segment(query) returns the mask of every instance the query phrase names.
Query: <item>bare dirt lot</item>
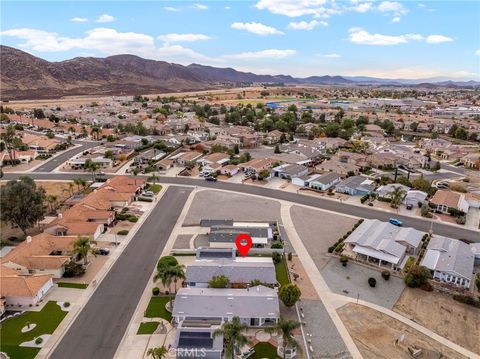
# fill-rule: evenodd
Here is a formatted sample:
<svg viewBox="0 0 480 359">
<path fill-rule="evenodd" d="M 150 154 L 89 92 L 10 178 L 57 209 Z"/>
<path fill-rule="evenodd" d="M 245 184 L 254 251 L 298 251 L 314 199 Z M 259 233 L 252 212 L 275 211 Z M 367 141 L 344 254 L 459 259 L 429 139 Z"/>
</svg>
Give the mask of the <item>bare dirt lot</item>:
<svg viewBox="0 0 480 359">
<path fill-rule="evenodd" d="M 319 270 L 323 268 L 330 258 L 327 254 L 328 248 L 353 227 L 357 220 L 353 218 L 319 210 L 310 209 L 300 206 L 292 206 L 290 212 L 295 228 Z"/>
<path fill-rule="evenodd" d="M 436 292 L 427 292 L 417 289 L 406 288 L 394 307 L 393 310 L 415 320 L 415 321 L 442 336 L 476 353 L 480 354 L 480 310 L 471 306 L 457 302 L 447 295 Z"/>
<path fill-rule="evenodd" d="M 384 314 L 364 306 L 349 303 L 338 310 L 339 315 L 353 339 L 358 348 L 365 359 L 371 358 L 376 359 L 383 358 L 388 359 L 411 358 L 407 347 L 415 346 L 424 350 L 420 358 L 465 358 L 465 357 L 410 327 Z M 403 342 L 395 346 L 395 340 L 399 338 L 403 334 L 406 336 Z"/>
</svg>

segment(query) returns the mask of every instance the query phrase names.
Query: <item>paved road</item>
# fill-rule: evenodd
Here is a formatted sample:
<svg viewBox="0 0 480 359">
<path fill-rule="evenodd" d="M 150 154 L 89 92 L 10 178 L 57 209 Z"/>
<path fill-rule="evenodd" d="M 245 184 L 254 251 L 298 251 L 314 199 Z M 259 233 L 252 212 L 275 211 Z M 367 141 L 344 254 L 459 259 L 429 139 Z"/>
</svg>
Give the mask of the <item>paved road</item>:
<svg viewBox="0 0 480 359">
<path fill-rule="evenodd" d="M 50 359 L 106 359 L 113 358 L 133 314 L 159 257 L 182 210 L 192 188 L 178 187 L 170 187 L 166 192 L 154 210 L 130 242 L 64 336 L 52 355 Z"/>
<path fill-rule="evenodd" d="M 88 149 L 99 145 L 99 142 L 78 142 L 74 141 L 75 144 L 79 144 L 82 146 L 72 148 L 66 151 L 61 154 L 43 162 L 43 164 L 31 172 L 51 172 L 63 163 L 70 159 L 74 156 Z"/>
<path fill-rule="evenodd" d="M 405 216 L 375 210 L 365 206 L 357 206 L 326 199 L 277 190 L 256 186 L 224 182 L 208 182 L 202 179 L 196 179 L 184 177 L 159 177 L 157 182 L 182 185 L 200 186 L 210 188 L 214 188 L 262 196 L 270 198 L 288 201 L 330 211 L 364 218 L 375 219 L 386 221 L 391 217 L 399 218 L 404 222 L 404 226 L 413 227 L 419 230 L 427 232 L 432 227 L 434 233 L 454 238 L 467 240 L 473 242 L 480 242 L 480 232 L 441 223 L 425 219 Z M 44 174 L 29 173 L 28 175 L 35 179 L 54 180 L 70 180 L 75 177 L 83 177 L 90 180 L 90 174 L 62 174 L 58 173 Z M 12 179 L 20 177 L 23 174 L 7 173 L 4 179 Z"/>
</svg>

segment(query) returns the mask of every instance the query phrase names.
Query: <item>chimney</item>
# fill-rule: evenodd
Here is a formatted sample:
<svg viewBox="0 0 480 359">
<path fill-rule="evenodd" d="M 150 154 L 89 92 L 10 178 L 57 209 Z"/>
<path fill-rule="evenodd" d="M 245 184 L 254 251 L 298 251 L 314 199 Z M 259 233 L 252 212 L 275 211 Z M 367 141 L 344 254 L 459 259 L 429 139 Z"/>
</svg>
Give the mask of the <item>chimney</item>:
<svg viewBox="0 0 480 359">
<path fill-rule="evenodd" d="M 58 218 L 63 218 L 63 214 L 61 213 L 59 213 L 58 216 Z"/>
<path fill-rule="evenodd" d="M 26 238 L 26 242 L 29 243 L 33 242 L 32 241 L 32 237 L 31 236 L 27 236 Z"/>
</svg>

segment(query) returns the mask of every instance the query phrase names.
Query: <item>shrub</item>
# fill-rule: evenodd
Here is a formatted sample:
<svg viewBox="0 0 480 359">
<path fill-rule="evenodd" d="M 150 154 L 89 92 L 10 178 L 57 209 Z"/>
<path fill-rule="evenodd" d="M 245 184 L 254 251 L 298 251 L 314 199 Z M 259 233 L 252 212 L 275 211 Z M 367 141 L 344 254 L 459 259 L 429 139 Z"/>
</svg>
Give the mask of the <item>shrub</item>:
<svg viewBox="0 0 480 359">
<path fill-rule="evenodd" d="M 63 305 L 63 307 L 67 308 L 70 307 L 70 302 L 65 302 Z"/>
<path fill-rule="evenodd" d="M 367 194 L 363 196 L 362 196 L 360 200 L 362 204 L 366 202 L 370 197 L 370 196 L 371 195 Z"/>
<path fill-rule="evenodd" d="M 85 273 L 85 270 L 81 264 L 78 264 L 72 261 L 71 261 L 65 265 L 65 270 L 63 276 L 63 277 L 68 278 L 72 277 L 79 276 Z"/>
<path fill-rule="evenodd" d="M 128 217 L 128 221 L 134 223 L 136 223 L 138 221 L 138 217 L 134 216 L 135 215 L 131 215 Z"/>
<path fill-rule="evenodd" d="M 152 287 L 152 293 L 155 297 L 156 296 L 160 294 L 160 289 L 158 287 L 154 287 L 153 289 Z"/>
<path fill-rule="evenodd" d="M 116 212 L 115 215 L 116 220 L 126 220 L 129 216 L 128 214 L 124 213 L 120 213 Z"/>
<path fill-rule="evenodd" d="M 42 342 L 43 344 L 43 339 L 40 337 L 39 337 L 35 339 L 35 344 L 40 345 Z"/>
<path fill-rule="evenodd" d="M 344 243 L 341 243 L 337 244 L 335 248 L 335 252 L 339 253 L 339 252 L 343 251 L 345 243 L 344 245 Z"/>
<path fill-rule="evenodd" d="M 275 264 L 277 264 L 281 262 L 282 258 L 282 257 L 280 253 L 275 252 L 273 253 L 272 254 L 272 259 Z"/>
<path fill-rule="evenodd" d="M 157 269 L 161 270 L 159 269 L 166 267 L 172 267 L 178 265 L 178 263 L 177 259 L 173 256 L 164 256 L 162 257 L 161 257 L 157 265 Z"/>
<path fill-rule="evenodd" d="M 121 212 L 124 213 L 128 212 L 129 210 L 129 208 L 127 207 L 123 207 L 125 208 L 122 208 Z"/>
<path fill-rule="evenodd" d="M 328 253 L 332 253 L 334 250 L 336 245 L 333 245 L 328 248 Z"/>
<path fill-rule="evenodd" d="M 227 287 L 229 284 L 230 283 L 228 277 L 227 277 L 223 275 L 218 275 L 220 276 L 213 276 L 211 280 L 208 283 L 208 287 L 211 288 L 227 288 Z"/>
<path fill-rule="evenodd" d="M 153 202 L 153 199 L 151 198 L 144 197 L 140 197 L 139 196 L 138 201 L 149 202 Z"/>
<path fill-rule="evenodd" d="M 464 225 L 466 222 L 466 217 L 464 216 L 460 216 L 456 218 L 456 223 L 459 224 Z"/>
<path fill-rule="evenodd" d="M 288 260 L 291 261 L 292 261 L 292 258 L 293 256 L 291 252 L 289 252 L 287 256 Z"/>
<path fill-rule="evenodd" d="M 383 270 L 381 274 L 383 279 L 385 280 L 389 280 L 391 273 L 390 275 L 390 271 L 386 270 Z"/>
<path fill-rule="evenodd" d="M 123 235 L 121 236 L 128 235 L 129 231 L 129 230 L 124 229 L 126 230 L 121 230 L 116 233 L 119 235 Z"/>
<path fill-rule="evenodd" d="M 474 306 L 478 308 L 480 308 L 480 301 L 476 301 L 473 297 L 467 295 L 455 294 L 454 296 L 453 294 L 453 299 L 462 303 Z"/>
<path fill-rule="evenodd" d="M 341 261 L 342 266 L 345 266 L 343 267 L 347 266 L 348 261 L 348 257 L 344 256 L 341 256 L 340 259 L 340 263 Z"/>
<path fill-rule="evenodd" d="M 409 287 L 415 288 L 416 287 L 420 287 L 427 282 L 431 275 L 430 276 L 430 271 L 425 267 L 417 265 L 412 265 L 408 271 L 407 275 L 405 277 L 405 284 Z"/>
<path fill-rule="evenodd" d="M 278 241 L 273 241 L 271 245 L 271 248 L 274 249 L 283 249 L 284 247 L 283 243 L 282 242 L 277 240 Z"/>
<path fill-rule="evenodd" d="M 296 284 L 287 284 L 280 287 L 278 294 L 279 297 L 282 301 L 287 307 L 291 307 L 295 305 L 295 304 L 299 299 L 301 295 L 301 291 Z"/>
<path fill-rule="evenodd" d="M 372 277 L 371 276 L 368 280 L 368 285 L 369 283 L 370 287 L 375 287 L 376 285 L 376 279 Z"/>
</svg>

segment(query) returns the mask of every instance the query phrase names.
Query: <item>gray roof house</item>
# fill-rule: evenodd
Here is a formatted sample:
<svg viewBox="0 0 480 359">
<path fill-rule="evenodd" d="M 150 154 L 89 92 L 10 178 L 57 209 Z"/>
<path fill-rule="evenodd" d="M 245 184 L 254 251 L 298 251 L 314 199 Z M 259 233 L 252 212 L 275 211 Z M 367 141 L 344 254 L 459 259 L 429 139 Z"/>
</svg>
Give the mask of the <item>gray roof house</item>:
<svg viewBox="0 0 480 359">
<path fill-rule="evenodd" d="M 172 316 L 177 324 L 185 320 L 219 320 L 223 322 L 231 320 L 234 316 L 238 316 L 241 322 L 249 326 L 256 327 L 268 326 L 276 323 L 279 317 L 279 301 L 276 290 L 259 285 L 248 289 L 225 289 L 203 288 L 181 288 L 176 295 L 172 312 Z"/>
<path fill-rule="evenodd" d="M 398 227 L 386 222 L 375 220 L 366 219 L 358 226 L 344 242 L 351 251 L 360 258 L 364 258 L 368 261 L 372 261 L 376 263 L 380 266 L 384 264 L 390 265 L 392 269 L 399 269 L 403 268 L 406 258 L 407 253 L 415 254 L 417 250 L 420 246 L 423 233 L 413 228 L 402 227 Z"/>
<path fill-rule="evenodd" d="M 434 235 L 427 246 L 427 250 L 421 264 L 431 270 L 433 278 L 440 281 L 453 284 L 458 287 L 469 288 L 473 274 L 475 255 L 470 246 L 470 245 L 458 240 L 441 236 Z"/>
<path fill-rule="evenodd" d="M 220 328 L 222 323 L 220 320 L 183 320 L 177 327 L 175 345 L 177 358 L 194 358 L 217 359 L 221 359 L 223 348 L 223 335 L 213 336 L 214 331 Z"/>
<path fill-rule="evenodd" d="M 275 267 L 270 257 L 252 257 L 248 258 L 226 259 L 204 260 L 197 260 L 186 267 L 186 282 L 189 287 L 208 287 L 208 282 L 215 276 L 226 275 L 233 287 L 246 286 L 252 281 L 257 280 L 263 283 L 273 285 L 277 284 L 276 277 Z"/>
<path fill-rule="evenodd" d="M 340 182 L 340 177 L 337 173 L 329 172 L 331 173 L 327 173 L 320 175 L 317 176 L 319 177 L 310 178 L 308 184 L 309 187 L 313 189 L 322 190 L 324 191 L 329 189 L 331 187 Z"/>
<path fill-rule="evenodd" d="M 336 192 L 341 193 L 352 195 L 358 195 L 362 196 L 370 193 L 374 191 L 375 185 L 373 181 L 365 177 L 361 176 L 351 176 L 336 185 Z"/>
<path fill-rule="evenodd" d="M 399 188 L 403 190 L 405 194 L 411 189 L 409 187 L 398 183 L 393 183 L 395 184 L 389 184 L 381 186 L 375 191 L 380 197 L 390 198 L 391 194 L 395 189 L 395 188 Z"/>
<path fill-rule="evenodd" d="M 428 196 L 428 194 L 422 191 L 416 190 L 409 190 L 406 195 L 404 199 L 404 204 L 409 205 L 417 206 L 419 202 L 424 202 Z"/>
<path fill-rule="evenodd" d="M 236 248 L 235 241 L 238 235 L 246 233 L 250 235 L 254 246 L 259 247 L 265 247 L 273 238 L 273 228 L 267 223 L 252 223 L 250 224 L 246 223 L 242 226 L 241 222 L 239 225 L 234 224 L 233 226 L 217 226 L 211 227 L 208 239 L 210 247 Z"/>
<path fill-rule="evenodd" d="M 290 179 L 306 175 L 308 173 L 308 169 L 306 166 L 298 164 L 283 164 L 281 165 L 276 167 L 272 169 L 272 172 L 275 177 L 279 177 L 285 179 Z"/>
</svg>

